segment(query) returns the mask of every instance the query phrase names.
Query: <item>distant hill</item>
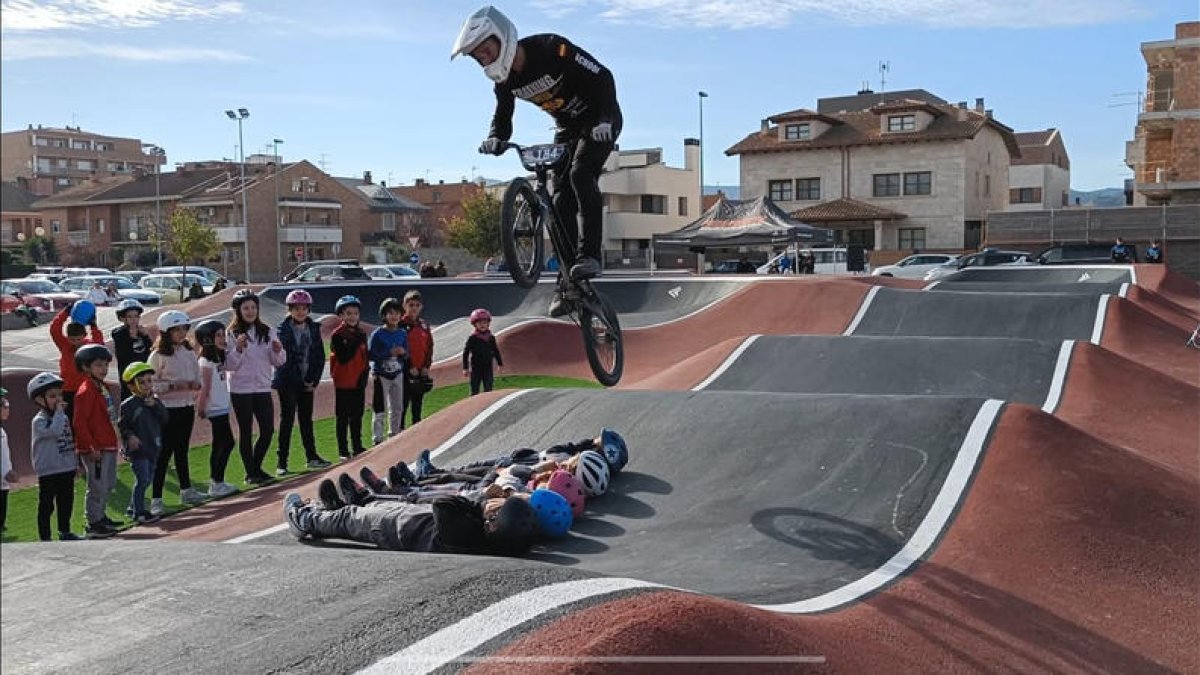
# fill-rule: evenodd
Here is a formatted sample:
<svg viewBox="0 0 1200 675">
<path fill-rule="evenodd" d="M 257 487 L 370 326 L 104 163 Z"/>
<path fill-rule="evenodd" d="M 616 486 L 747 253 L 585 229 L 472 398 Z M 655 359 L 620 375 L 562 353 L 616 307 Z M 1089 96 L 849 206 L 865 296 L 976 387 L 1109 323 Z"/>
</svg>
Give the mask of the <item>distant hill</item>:
<svg viewBox="0 0 1200 675">
<path fill-rule="evenodd" d="M 1116 207 L 1125 206 L 1125 196 L 1123 188 L 1105 188 L 1091 191 L 1082 191 L 1070 190 L 1070 201 L 1073 206 L 1078 198 L 1081 206 L 1106 207 Z"/>
</svg>

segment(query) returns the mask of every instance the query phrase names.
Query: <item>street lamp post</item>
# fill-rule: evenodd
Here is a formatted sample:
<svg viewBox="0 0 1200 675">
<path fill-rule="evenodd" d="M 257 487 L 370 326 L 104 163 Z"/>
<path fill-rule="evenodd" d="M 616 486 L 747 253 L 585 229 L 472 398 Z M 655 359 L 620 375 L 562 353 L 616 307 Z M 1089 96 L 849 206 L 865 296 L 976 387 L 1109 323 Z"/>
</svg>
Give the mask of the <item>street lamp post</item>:
<svg viewBox="0 0 1200 675">
<path fill-rule="evenodd" d="M 282 139 L 274 138 L 273 143 L 274 148 L 273 155 L 275 166 L 275 173 L 273 178 L 275 197 L 275 226 L 274 233 L 276 238 L 277 268 L 277 279 L 282 279 L 282 247 L 279 239 L 280 229 L 282 226 L 279 203 L 279 174 L 282 169 L 282 164 L 277 147 L 284 142 Z"/>
<path fill-rule="evenodd" d="M 302 196 L 302 211 L 303 243 L 303 262 L 308 262 L 309 258 L 307 229 L 308 222 L 307 213 L 307 198 L 308 184 L 310 180 L 307 176 L 300 179 L 300 184 Z"/>
<path fill-rule="evenodd" d="M 707 93 L 703 91 L 698 91 L 699 113 L 699 139 L 700 143 L 699 166 L 699 197 L 698 212 L 703 212 L 704 171 L 704 152 L 705 148 L 704 141 L 704 132 L 703 117 L 704 99 L 708 97 Z"/>
<path fill-rule="evenodd" d="M 242 122 L 251 113 L 245 108 L 239 108 L 235 110 L 225 110 L 227 116 L 238 123 L 240 165 L 240 180 L 242 207 L 242 223 L 244 240 L 244 255 L 245 281 L 250 282 L 249 243 L 247 200 L 245 174 L 245 159 Z"/>
<path fill-rule="evenodd" d="M 155 231 L 157 240 L 158 258 L 158 266 L 162 268 L 163 262 L 161 216 L 160 166 L 161 159 L 165 154 L 165 150 L 159 146 L 151 144 L 143 144 L 143 148 L 148 149 L 154 158 L 155 180 Z"/>
</svg>

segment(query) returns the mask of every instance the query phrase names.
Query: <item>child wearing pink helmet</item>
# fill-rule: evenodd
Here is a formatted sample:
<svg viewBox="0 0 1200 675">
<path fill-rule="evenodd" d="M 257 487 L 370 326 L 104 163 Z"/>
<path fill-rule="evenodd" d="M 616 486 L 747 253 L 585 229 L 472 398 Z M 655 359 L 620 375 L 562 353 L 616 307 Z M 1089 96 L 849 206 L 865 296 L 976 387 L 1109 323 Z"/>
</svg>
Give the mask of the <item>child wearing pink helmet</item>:
<svg viewBox="0 0 1200 675">
<path fill-rule="evenodd" d="M 504 366 L 495 336 L 490 332 L 491 314 L 487 309 L 477 308 L 470 313 L 469 320 L 475 330 L 466 341 L 462 357 L 463 375 L 470 378 L 471 396 L 478 395 L 481 385 L 484 392 L 492 392 L 494 385 L 493 359 L 498 370 Z"/>
<path fill-rule="evenodd" d="M 272 381 L 272 388 L 276 390 L 280 403 L 280 415 L 278 445 L 278 466 L 276 474 L 281 476 L 288 474 L 288 462 L 293 426 L 298 415 L 300 432 L 309 469 L 321 469 L 331 465 L 317 453 L 313 421 L 314 394 L 323 373 L 326 356 L 319 326 L 310 316 L 313 297 L 304 289 L 295 289 L 284 298 L 289 316 L 277 327 L 277 335 L 287 356 L 284 363 L 276 368 Z"/>
</svg>

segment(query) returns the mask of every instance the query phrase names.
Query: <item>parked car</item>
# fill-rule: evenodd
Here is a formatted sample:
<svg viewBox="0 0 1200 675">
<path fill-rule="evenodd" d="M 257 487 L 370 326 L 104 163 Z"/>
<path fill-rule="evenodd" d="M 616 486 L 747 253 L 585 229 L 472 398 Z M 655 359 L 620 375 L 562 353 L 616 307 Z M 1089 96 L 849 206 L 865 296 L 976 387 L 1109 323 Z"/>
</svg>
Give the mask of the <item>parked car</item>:
<svg viewBox="0 0 1200 675">
<path fill-rule="evenodd" d="M 190 265 L 186 267 L 186 274 L 196 274 L 208 280 L 202 283 L 203 286 L 210 287 L 216 284 L 219 279 L 225 279 L 228 286 L 230 284 L 230 280 L 211 268 L 200 266 Z M 167 266 L 153 268 L 150 274 L 183 274 L 185 271 L 185 266 Z"/>
<path fill-rule="evenodd" d="M 357 264 L 325 264 L 311 267 L 303 272 L 298 276 L 291 279 L 286 283 L 307 283 L 327 281 L 354 280 L 370 280 L 371 278 L 363 268 Z"/>
<path fill-rule="evenodd" d="M 145 277 L 139 282 L 142 288 L 157 294 L 166 302 L 181 302 L 186 299 L 193 283 L 199 282 L 206 295 L 211 294 L 213 289 L 213 283 L 203 276 L 189 272 L 186 276 L 186 284 L 183 274 L 152 274 Z"/>
<path fill-rule="evenodd" d="M 107 289 L 110 284 L 116 284 L 118 294 L 123 299 L 133 299 L 145 305 L 158 305 L 162 300 L 159 294 L 144 289 L 135 284 L 126 277 L 113 274 L 103 276 L 92 276 L 72 277 L 65 280 L 59 285 L 64 289 L 75 294 L 77 298 L 84 298 L 95 282 L 99 282 L 102 288 Z"/>
<path fill-rule="evenodd" d="M 1037 263 L 1044 265 L 1079 265 L 1112 264 L 1111 255 L 1113 244 L 1109 243 L 1071 243 L 1054 245 L 1047 248 L 1038 253 L 1032 260 Z M 1132 263 L 1138 260 L 1135 245 L 1126 243 Z"/>
<path fill-rule="evenodd" d="M 60 272 L 47 272 L 43 271 L 39 272 L 30 273 L 27 278 L 43 279 L 57 284 L 67 277 Z"/>
<path fill-rule="evenodd" d="M 922 279 L 927 272 L 937 266 L 952 262 L 960 256 L 949 254 L 915 254 L 904 258 L 892 265 L 886 265 L 873 269 L 872 275 L 902 278 Z"/>
<path fill-rule="evenodd" d="M 354 259 L 336 259 L 332 260 L 323 260 L 298 263 L 294 269 L 283 277 L 283 281 L 288 282 L 298 277 L 308 270 L 315 266 L 324 265 L 358 265 L 358 260 Z"/>
<path fill-rule="evenodd" d="M 108 276 L 114 274 L 110 269 L 98 267 L 64 267 L 61 271 L 65 278 L 85 276 Z"/>
<path fill-rule="evenodd" d="M 935 267 L 927 272 L 924 277 L 924 281 L 934 281 L 948 276 L 964 268 L 970 267 L 987 266 L 1026 265 L 1035 264 L 1030 261 L 1031 253 L 1024 251 L 1016 251 L 998 250 L 989 248 L 977 253 L 964 256 L 956 260 Z"/>
<path fill-rule="evenodd" d="M 848 273 L 847 263 L 848 259 L 848 249 L 844 247 L 826 247 L 824 248 L 809 248 L 792 251 L 793 254 L 799 253 L 801 258 L 806 254 L 811 254 L 813 258 L 813 274 L 843 274 Z M 759 274 L 769 274 L 772 263 L 776 265 L 784 253 L 780 253 L 773 257 L 765 263 L 759 265 L 756 271 Z M 795 266 L 797 261 L 793 260 L 793 270 L 799 269 Z"/>
<path fill-rule="evenodd" d="M 392 279 L 408 277 L 420 277 L 419 273 L 408 265 L 404 264 L 369 264 L 361 267 L 367 275 L 373 279 Z"/>
<path fill-rule="evenodd" d="M 716 264 L 708 273 L 715 274 L 742 274 L 755 273 L 758 264 L 751 261 L 743 261 L 739 259 L 727 259 Z"/>
<path fill-rule="evenodd" d="M 57 284 L 44 278 L 27 277 L 23 278 L 3 280 L 0 284 L 0 291 L 5 297 L 5 303 L 19 294 L 30 305 L 43 312 L 56 312 L 65 306 L 79 299 L 77 295 L 64 289 Z M 9 311 L 6 304 L 5 311 Z"/>
<path fill-rule="evenodd" d="M 138 284 L 142 278 L 147 276 L 151 273 L 149 272 L 138 270 L 134 270 L 130 271 L 119 271 L 114 274 L 126 277 L 136 284 Z"/>
</svg>

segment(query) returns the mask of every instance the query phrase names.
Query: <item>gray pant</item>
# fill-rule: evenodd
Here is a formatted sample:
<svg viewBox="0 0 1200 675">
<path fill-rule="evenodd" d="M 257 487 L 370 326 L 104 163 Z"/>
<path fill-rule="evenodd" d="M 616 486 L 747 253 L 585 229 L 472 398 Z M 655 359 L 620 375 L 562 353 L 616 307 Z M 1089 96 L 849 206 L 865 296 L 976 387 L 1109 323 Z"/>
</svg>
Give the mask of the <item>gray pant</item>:
<svg viewBox="0 0 1200 675">
<path fill-rule="evenodd" d="M 384 411 L 373 411 L 373 444 L 379 444 L 387 437 L 394 436 L 403 430 L 404 376 L 401 374 L 392 379 L 379 378 L 382 388 L 385 407 Z M 385 420 L 390 423 L 390 428 L 385 435 Z"/>
<path fill-rule="evenodd" d="M 87 484 L 85 502 L 85 513 L 88 524 L 95 524 L 104 517 L 108 499 L 116 484 L 116 468 L 117 464 L 115 452 L 102 452 L 98 461 L 84 460 L 87 476 Z"/>
<path fill-rule="evenodd" d="M 407 503 L 395 501 L 374 501 L 365 506 L 357 506 L 351 505 L 333 510 L 313 509 L 312 533 L 319 537 L 347 539 L 374 544 L 384 549 L 395 550 L 403 550 L 399 534 L 399 520 Z"/>
</svg>

